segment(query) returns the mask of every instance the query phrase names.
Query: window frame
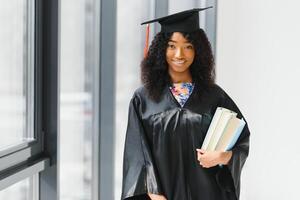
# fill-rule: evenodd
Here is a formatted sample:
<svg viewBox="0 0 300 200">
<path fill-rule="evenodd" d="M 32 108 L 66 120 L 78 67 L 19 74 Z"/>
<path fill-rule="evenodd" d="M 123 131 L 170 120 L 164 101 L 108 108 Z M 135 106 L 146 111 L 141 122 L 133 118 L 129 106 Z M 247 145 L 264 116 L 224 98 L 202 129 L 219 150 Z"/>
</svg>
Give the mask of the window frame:
<svg viewBox="0 0 300 200">
<path fill-rule="evenodd" d="M 51 155 L 46 152 L 44 141 L 46 131 L 44 127 L 48 122 L 45 123 L 43 116 L 47 107 L 45 104 L 45 98 L 48 94 L 44 91 L 48 90 L 43 83 L 46 75 L 43 72 L 44 65 L 43 60 L 44 60 L 43 56 L 44 54 L 43 49 L 44 43 L 44 26 L 43 21 L 45 18 L 42 0 L 28 0 L 27 12 L 31 15 L 28 18 L 29 28 L 27 25 L 28 43 L 26 48 L 29 56 L 25 59 L 26 81 L 26 86 L 29 97 L 28 96 L 26 123 L 27 125 L 26 136 L 34 139 L 30 141 L 22 142 L 16 145 L 12 145 L 0 152 L 0 191 L 26 178 L 35 176 L 50 166 L 50 159 Z M 38 184 L 36 180 L 31 182 Z M 31 195 L 35 196 L 37 195 L 33 194 Z"/>
<path fill-rule="evenodd" d="M 0 150 L 0 171 L 15 164 L 17 162 L 21 162 L 38 153 L 42 151 L 42 145 L 41 134 L 36 129 L 35 124 L 35 120 L 37 117 L 34 111 L 37 110 L 35 103 L 38 99 L 36 99 L 36 90 L 35 86 L 38 85 L 36 78 L 36 64 L 34 60 L 36 56 L 35 55 L 35 49 L 36 42 L 34 38 L 34 33 L 36 29 L 35 18 L 35 0 L 28 0 L 26 13 L 28 14 L 26 23 L 27 37 L 26 43 L 24 51 L 28 52 L 24 65 L 26 76 L 25 80 L 26 93 L 28 90 L 28 94 L 26 97 L 26 110 L 28 110 L 26 113 L 26 124 L 25 137 L 28 137 L 28 141 L 19 142 L 14 144 L 10 144 L 5 148 Z M 14 156 L 15 153 L 22 156 Z M 30 150 L 30 154 L 28 154 L 29 148 Z"/>
</svg>

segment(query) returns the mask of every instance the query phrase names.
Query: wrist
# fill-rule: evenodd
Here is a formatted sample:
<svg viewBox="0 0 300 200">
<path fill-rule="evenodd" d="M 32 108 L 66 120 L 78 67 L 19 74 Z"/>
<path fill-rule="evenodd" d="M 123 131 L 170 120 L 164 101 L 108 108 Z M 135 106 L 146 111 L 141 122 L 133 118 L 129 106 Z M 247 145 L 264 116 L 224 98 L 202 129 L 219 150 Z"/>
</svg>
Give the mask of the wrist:
<svg viewBox="0 0 300 200">
<path fill-rule="evenodd" d="M 227 165 L 229 162 L 232 156 L 232 151 L 228 151 L 224 152 L 221 152 L 221 163 L 219 164 Z"/>
</svg>

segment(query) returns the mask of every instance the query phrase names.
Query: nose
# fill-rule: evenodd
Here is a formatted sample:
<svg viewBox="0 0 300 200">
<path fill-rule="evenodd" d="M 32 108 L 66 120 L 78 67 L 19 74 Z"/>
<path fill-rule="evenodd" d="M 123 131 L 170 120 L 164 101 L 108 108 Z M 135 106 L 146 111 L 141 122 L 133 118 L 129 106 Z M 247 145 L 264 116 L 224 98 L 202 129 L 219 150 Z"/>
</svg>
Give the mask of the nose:
<svg viewBox="0 0 300 200">
<path fill-rule="evenodd" d="M 182 48 L 178 48 L 176 49 L 175 58 L 181 59 L 179 58 L 183 58 L 183 53 Z"/>
</svg>

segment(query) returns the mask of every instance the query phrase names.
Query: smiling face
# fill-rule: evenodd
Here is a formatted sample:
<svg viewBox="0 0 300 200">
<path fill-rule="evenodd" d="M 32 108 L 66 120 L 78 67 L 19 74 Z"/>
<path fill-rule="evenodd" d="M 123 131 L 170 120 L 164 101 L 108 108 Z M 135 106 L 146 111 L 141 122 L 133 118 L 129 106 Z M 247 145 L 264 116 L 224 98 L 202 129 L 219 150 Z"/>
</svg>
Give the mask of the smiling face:
<svg viewBox="0 0 300 200">
<path fill-rule="evenodd" d="M 168 70 L 169 74 L 174 82 L 191 82 L 191 77 L 189 69 L 190 66 L 193 62 L 195 55 L 195 51 L 193 46 L 182 34 L 178 32 L 174 32 L 169 41 L 168 44 L 166 52 L 166 60 L 168 64 Z"/>
</svg>

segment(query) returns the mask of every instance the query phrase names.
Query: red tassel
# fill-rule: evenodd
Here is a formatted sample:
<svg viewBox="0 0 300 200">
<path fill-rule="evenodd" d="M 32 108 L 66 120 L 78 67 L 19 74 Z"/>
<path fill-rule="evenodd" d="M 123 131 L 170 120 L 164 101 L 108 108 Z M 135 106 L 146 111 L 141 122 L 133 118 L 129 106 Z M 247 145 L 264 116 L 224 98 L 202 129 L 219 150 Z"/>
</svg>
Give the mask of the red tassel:
<svg viewBox="0 0 300 200">
<path fill-rule="evenodd" d="M 146 36 L 144 50 L 144 58 L 146 58 L 148 54 L 149 42 L 149 36 L 150 28 L 149 24 L 147 24 L 146 29 Z"/>
</svg>

